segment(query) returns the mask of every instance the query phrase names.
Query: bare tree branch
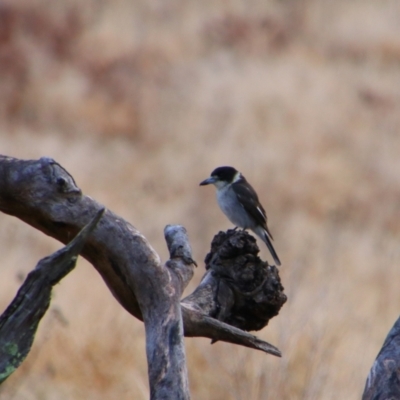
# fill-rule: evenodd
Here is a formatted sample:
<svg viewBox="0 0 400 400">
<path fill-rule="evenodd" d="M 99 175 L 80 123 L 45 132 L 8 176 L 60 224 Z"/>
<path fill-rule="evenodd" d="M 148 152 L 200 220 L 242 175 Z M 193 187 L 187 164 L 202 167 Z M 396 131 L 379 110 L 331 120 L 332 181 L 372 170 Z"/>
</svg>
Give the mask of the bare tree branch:
<svg viewBox="0 0 400 400">
<path fill-rule="evenodd" d="M 182 258 L 179 249 L 186 246 L 184 228 L 166 229 L 166 235 L 171 254 L 174 258 L 170 263 L 175 268 L 165 268 L 161 265 L 159 257 L 144 237 L 131 225 L 108 210 L 80 253 L 91 262 L 100 273 L 116 298 L 128 311 L 145 322 L 146 334 L 146 349 L 148 358 L 151 399 L 174 398 L 188 400 L 189 396 L 183 338 L 183 327 L 179 300 L 185 287 L 193 273 L 193 266 L 190 262 L 191 258 Z M 7 158 L 0 158 L 0 210 L 16 216 L 49 235 L 63 242 L 68 241 L 101 207 L 97 202 L 82 194 L 72 178 L 61 166 L 51 159 L 43 158 L 38 161 L 24 161 Z"/>
<path fill-rule="evenodd" d="M 65 247 L 50 256 L 40 260 L 36 267 L 28 276 L 10 305 L 0 317 L 0 384 L 16 370 L 29 353 L 39 323 L 49 306 L 51 297 L 52 287 L 68 274 L 75 266 L 77 258 L 85 242 L 104 213 L 102 208 L 87 226 Z"/>
<path fill-rule="evenodd" d="M 181 309 L 174 304 L 191 278 L 194 267 L 189 243 L 183 227 L 166 226 L 165 234 L 171 257 L 165 266 L 161 265 L 159 257 L 142 234 L 130 224 L 107 209 L 104 216 L 80 253 L 98 270 L 114 296 L 127 311 L 145 322 L 146 328 L 148 358 L 152 359 L 158 350 L 154 346 L 154 338 L 166 333 L 154 329 L 158 320 L 166 315 L 175 322 L 182 312 L 185 336 L 206 336 L 215 341 L 220 340 L 253 348 L 275 355 L 281 355 L 278 349 L 241 330 L 260 329 L 268 323 L 269 318 L 275 315 L 286 299 L 276 268 L 260 263 L 254 252 L 259 250 L 242 244 L 249 239 L 235 236 L 241 232 L 236 232 L 228 238 L 238 271 L 244 265 L 253 265 L 245 272 L 253 274 L 256 285 L 252 291 L 230 283 L 233 279 L 242 278 L 239 273 L 229 276 L 217 269 L 219 264 L 228 265 L 230 260 L 216 255 L 217 262 L 210 268 L 197 291 L 181 303 Z M 0 156 L 0 211 L 17 217 L 52 237 L 66 243 L 90 220 L 102 206 L 88 196 L 83 195 L 68 172 L 52 159 L 22 160 Z M 247 319 L 245 311 L 236 320 L 234 316 L 237 309 L 246 310 L 251 305 L 262 304 L 250 324 L 242 321 Z M 260 318 L 267 300 L 272 300 L 273 312 L 268 311 L 265 318 Z M 167 335 L 172 335 L 181 329 L 177 324 Z M 246 303 L 246 307 L 239 308 L 237 302 Z M 154 376 L 161 376 L 162 367 Z M 245 254 L 248 250 L 253 253 Z"/>
<path fill-rule="evenodd" d="M 367 379 L 363 395 L 362 400 L 393 400 L 400 399 L 400 316 L 387 336 L 383 345 L 371 369 Z"/>
<path fill-rule="evenodd" d="M 193 270 L 190 247 L 189 247 L 185 228 L 178 226 L 169 226 L 164 230 L 171 258 L 167 263 L 167 268 L 158 269 L 154 268 L 141 288 L 142 292 L 138 294 L 139 304 L 141 309 L 146 331 L 146 350 L 148 359 L 150 391 L 152 399 L 186 399 L 190 399 L 188 384 L 186 362 L 183 339 L 183 328 L 180 301 L 183 291 L 193 275 Z M 183 257 L 185 252 L 182 248 L 186 250 L 187 258 Z M 148 267 L 153 266 L 152 261 Z"/>
</svg>

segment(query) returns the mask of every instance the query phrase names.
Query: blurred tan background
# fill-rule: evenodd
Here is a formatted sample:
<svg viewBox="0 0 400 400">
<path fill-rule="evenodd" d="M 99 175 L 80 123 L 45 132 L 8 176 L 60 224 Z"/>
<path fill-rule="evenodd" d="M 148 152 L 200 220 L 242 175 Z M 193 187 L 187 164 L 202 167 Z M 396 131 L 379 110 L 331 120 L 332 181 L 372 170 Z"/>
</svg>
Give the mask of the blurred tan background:
<svg viewBox="0 0 400 400">
<path fill-rule="evenodd" d="M 278 254 L 282 260 L 281 277 L 288 299 L 279 316 L 257 335 L 282 349 L 283 359 L 221 343 L 210 345 L 206 339 L 186 339 L 191 394 L 195 400 L 360 399 L 367 375 L 385 337 L 400 312 L 400 3 L 395 1 L 353 0 L 233 0 L 229 1 L 131 0 L 76 1 L 0 0 L 0 153 L 21 158 L 53 157 L 71 173 L 82 190 L 140 228 L 163 258 L 168 258 L 162 230 L 167 223 L 183 224 L 188 230 L 198 267 L 190 291 L 197 285 L 204 271 L 203 261 L 214 233 L 232 227 L 218 208 L 213 188 L 200 188 L 197 184 L 219 165 L 234 165 L 255 186 L 267 211 Z M 32 352 L 19 370 L 0 388 L 0 399 L 145 399 L 149 396 L 143 326 L 119 306 L 92 267 L 81 258 L 75 270 L 55 288 L 51 309 L 41 323 Z M 10 216 L 0 214 L 0 312 L 11 302 L 23 278 L 39 260 L 62 245 Z M 271 259 L 267 250 L 261 244 L 261 257 Z"/>
</svg>

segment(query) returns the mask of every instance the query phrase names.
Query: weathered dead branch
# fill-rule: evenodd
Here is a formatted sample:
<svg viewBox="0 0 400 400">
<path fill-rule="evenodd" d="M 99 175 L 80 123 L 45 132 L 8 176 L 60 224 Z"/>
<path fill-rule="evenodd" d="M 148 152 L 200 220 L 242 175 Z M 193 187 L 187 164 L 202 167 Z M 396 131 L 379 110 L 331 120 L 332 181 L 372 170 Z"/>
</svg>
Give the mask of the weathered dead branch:
<svg viewBox="0 0 400 400">
<path fill-rule="evenodd" d="M 68 245 L 51 255 L 39 261 L 35 269 L 29 273 L 23 284 L 12 302 L 0 317 L 0 384 L 10 376 L 19 366 L 29 353 L 35 336 L 38 325 L 48 308 L 50 303 L 52 288 L 74 268 L 79 254 L 86 240 L 93 230 L 103 214 L 103 208 L 97 214 Z"/>
<path fill-rule="evenodd" d="M 286 300 L 276 268 L 262 262 L 257 255 L 258 249 L 253 238 L 244 232 L 229 232 L 223 238 L 215 239 L 210 254 L 206 260 L 208 270 L 198 289 L 180 303 L 181 294 L 193 275 L 194 264 L 186 231 L 182 226 L 167 226 L 164 232 L 171 258 L 162 266 L 159 257 L 142 234 L 130 224 L 107 209 L 101 220 L 82 248 L 81 253 L 98 271 L 114 296 L 123 307 L 134 316 L 144 321 L 146 329 L 146 340 L 152 398 L 179 398 L 188 398 L 187 380 L 182 332 L 187 336 L 201 336 L 254 348 L 277 356 L 281 353 L 273 346 L 244 331 L 261 329 L 275 315 Z M 103 207 L 94 200 L 83 194 L 67 171 L 52 159 L 22 160 L 0 156 L 0 211 L 15 216 L 48 235 L 66 244 Z M 174 394 L 173 387 L 180 388 Z"/>
</svg>

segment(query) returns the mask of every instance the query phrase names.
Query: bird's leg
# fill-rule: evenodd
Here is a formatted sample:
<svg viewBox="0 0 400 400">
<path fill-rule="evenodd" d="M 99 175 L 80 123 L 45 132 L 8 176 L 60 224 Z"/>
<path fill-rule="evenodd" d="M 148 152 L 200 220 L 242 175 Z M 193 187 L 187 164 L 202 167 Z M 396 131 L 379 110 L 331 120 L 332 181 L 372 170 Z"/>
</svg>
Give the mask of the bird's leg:
<svg viewBox="0 0 400 400">
<path fill-rule="evenodd" d="M 233 229 L 233 231 L 235 231 L 239 229 L 239 231 L 243 231 L 242 232 L 246 230 L 246 228 L 240 228 L 237 226 L 236 225 Z"/>
</svg>

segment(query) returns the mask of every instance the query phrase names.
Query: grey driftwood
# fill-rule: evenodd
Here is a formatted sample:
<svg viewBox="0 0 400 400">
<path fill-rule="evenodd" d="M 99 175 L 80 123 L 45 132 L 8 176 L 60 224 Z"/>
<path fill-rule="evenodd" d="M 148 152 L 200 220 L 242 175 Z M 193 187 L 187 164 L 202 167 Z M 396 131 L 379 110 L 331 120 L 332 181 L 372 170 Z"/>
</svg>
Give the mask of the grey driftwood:
<svg viewBox="0 0 400 400">
<path fill-rule="evenodd" d="M 256 349 L 277 356 L 282 355 L 277 348 L 245 331 L 260 330 L 277 313 L 286 300 L 277 269 L 260 260 L 254 238 L 242 231 L 229 231 L 215 238 L 210 252 L 206 257 L 207 271 L 201 283 L 194 293 L 181 301 L 181 295 L 193 275 L 195 266 L 191 253 L 191 249 L 185 228 L 175 225 L 169 225 L 163 230 L 171 258 L 163 265 L 158 255 L 141 233 L 128 222 L 106 209 L 103 216 L 79 253 L 90 262 L 101 275 L 112 294 L 127 311 L 146 324 L 146 347 L 149 369 L 151 399 L 188 399 L 189 395 L 183 337 L 209 337 L 213 342 L 223 341 Z M 72 177 L 64 168 L 51 158 L 42 158 L 38 160 L 21 160 L 0 155 L 0 211 L 18 218 L 63 243 L 68 243 L 104 207 L 90 197 L 83 195 Z"/>
</svg>

